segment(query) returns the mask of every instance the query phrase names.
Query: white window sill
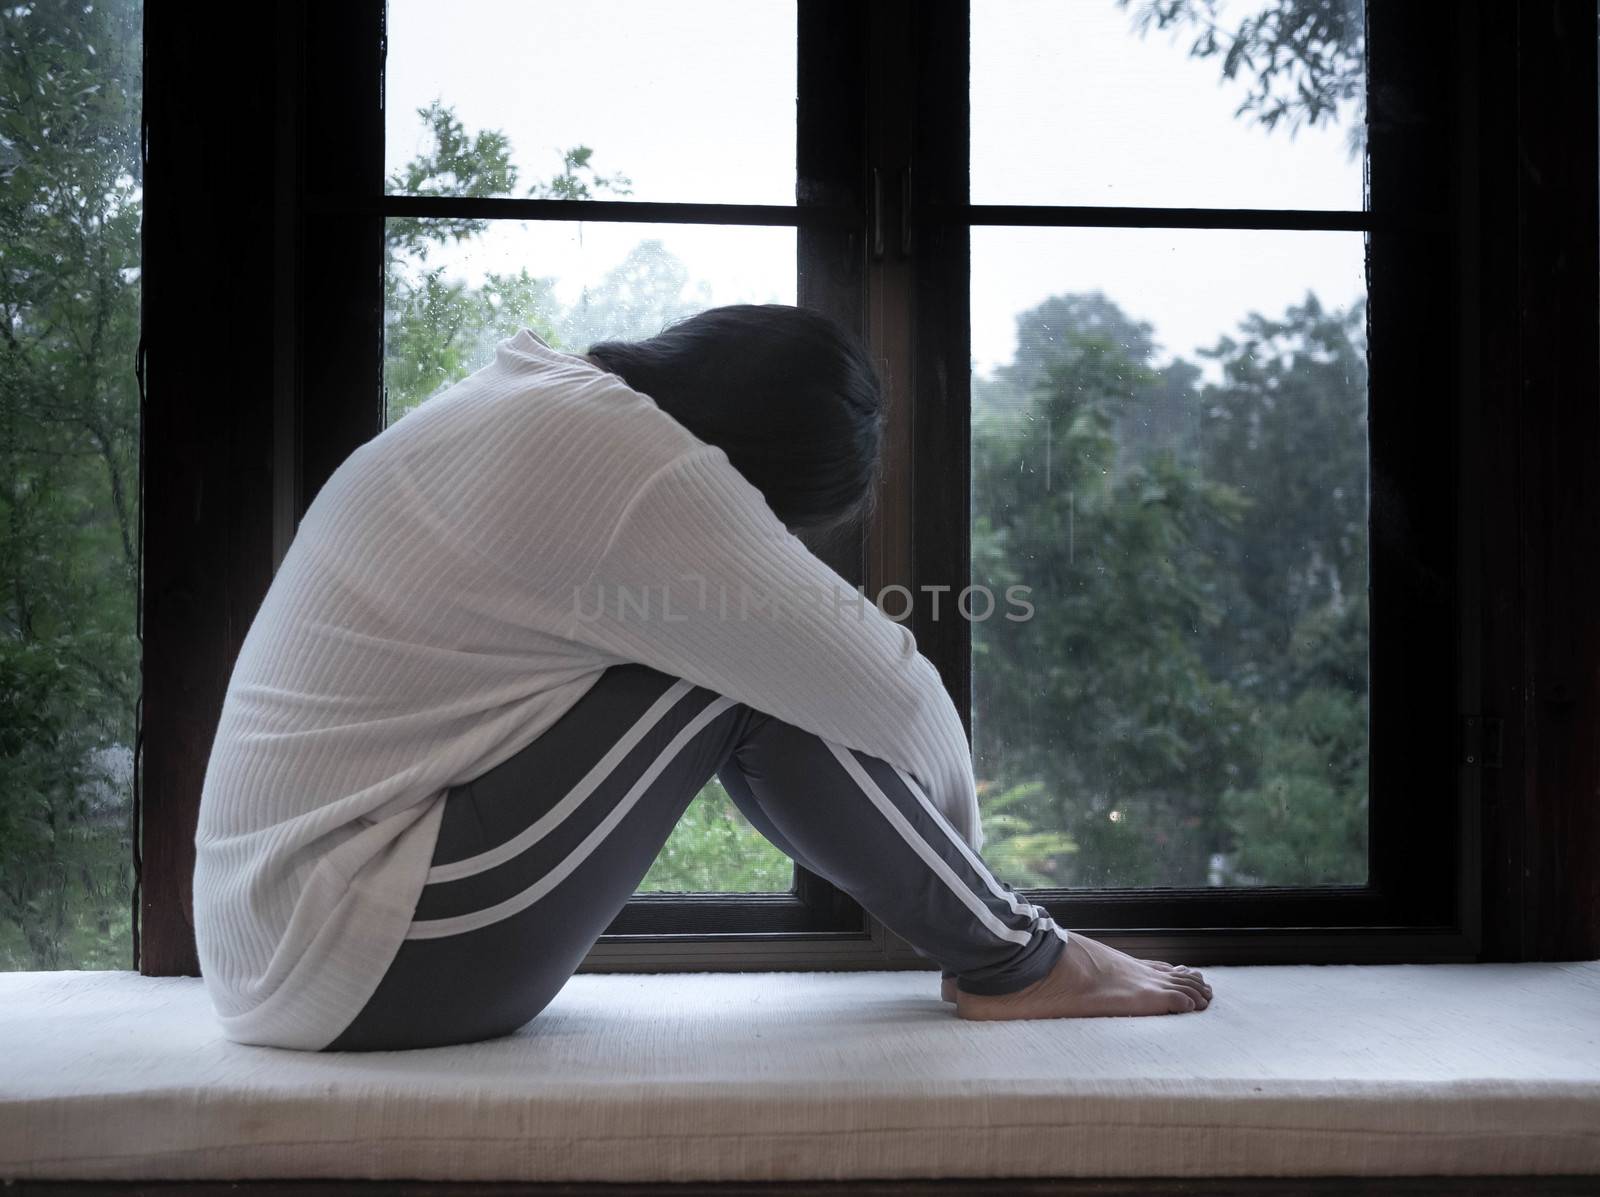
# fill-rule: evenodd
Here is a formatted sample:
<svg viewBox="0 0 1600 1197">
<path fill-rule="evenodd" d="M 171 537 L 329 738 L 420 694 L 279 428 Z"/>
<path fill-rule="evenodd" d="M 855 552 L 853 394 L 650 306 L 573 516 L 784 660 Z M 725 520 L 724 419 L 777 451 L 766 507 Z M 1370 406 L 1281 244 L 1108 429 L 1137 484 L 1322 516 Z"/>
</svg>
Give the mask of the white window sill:
<svg viewBox="0 0 1600 1197">
<path fill-rule="evenodd" d="M 939 998 L 936 972 L 580 975 L 519 1035 L 489 1043 L 405 1053 L 320 1055 L 244 1046 L 221 1039 L 200 980 L 143 978 L 131 973 L 0 973 L 0 1179 L 407 1178 L 429 1180 L 738 1180 L 894 1177 L 1600 1174 L 1600 962 L 1561 964 L 1210 968 L 1216 1001 L 1206 1013 L 1144 1018 L 965 1024 Z"/>
</svg>

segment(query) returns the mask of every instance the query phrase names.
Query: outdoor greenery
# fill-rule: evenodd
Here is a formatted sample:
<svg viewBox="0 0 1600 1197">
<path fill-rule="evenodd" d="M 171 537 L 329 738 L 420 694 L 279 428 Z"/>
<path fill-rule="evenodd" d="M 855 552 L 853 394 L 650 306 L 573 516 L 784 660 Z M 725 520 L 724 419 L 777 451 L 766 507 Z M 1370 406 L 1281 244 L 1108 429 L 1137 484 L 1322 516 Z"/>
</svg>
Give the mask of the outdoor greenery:
<svg viewBox="0 0 1600 1197">
<path fill-rule="evenodd" d="M 1223 80 L 1242 82 L 1247 90 L 1234 115 L 1256 121 L 1270 131 L 1281 123 L 1290 131 L 1344 118 L 1351 151 L 1358 151 L 1365 146 L 1365 0 L 1271 0 L 1229 24 L 1220 14 L 1226 0 L 1115 0 L 1118 5 L 1135 13 L 1134 27 L 1142 33 L 1167 29 L 1191 33 L 1190 55 L 1202 59 L 1218 59 Z"/>
<path fill-rule="evenodd" d="M 40 0 L 0 10 L 0 468 L 5 481 L 0 493 L 0 968 L 131 967 L 131 758 L 140 648 L 136 637 L 138 396 L 133 369 L 138 334 L 140 11 L 137 1 L 100 5 Z"/>
<path fill-rule="evenodd" d="M 1309 884 L 1363 880 L 1366 866 L 1367 596 L 1364 312 L 1326 310 L 1312 294 L 1282 313 L 1253 314 L 1195 361 L 1159 361 L 1151 327 L 1111 297 L 1063 293 L 1018 316 L 1015 358 L 974 386 L 973 580 L 992 589 L 1029 585 L 1033 619 L 974 624 L 975 759 L 992 864 L 1013 885 Z M 139 0 L 0 6 L 0 448 L 6 480 L 0 507 L 0 969 L 129 967 L 130 803 L 139 648 L 136 631 L 139 239 Z M 443 249 L 483 235 L 483 221 L 393 220 L 387 230 L 385 387 L 392 421 L 485 362 L 497 341 L 525 326 L 576 352 L 602 336 L 644 336 L 715 301 L 659 243 L 646 241 L 570 308 L 534 263 L 466 282 L 438 263 Z M 1239 117 L 1291 129 L 1360 102 L 1359 0 L 1266 0 L 1230 31 L 1219 28 L 1212 0 L 1119 0 L 1141 29 L 1192 28 L 1192 53 L 1251 83 Z M 392 189 L 443 195 L 627 196 L 629 179 L 596 171 L 591 147 L 568 149 L 548 175 L 523 186 L 504 135 L 469 131 L 438 102 L 418 113 L 432 145 L 391 179 Z M 786 890 L 791 868 L 712 784 L 695 801 L 643 884 L 648 890 Z"/>
<path fill-rule="evenodd" d="M 1311 295 L 1276 321 L 1255 315 L 1206 354 L 1216 379 L 1184 360 L 1156 368 L 1150 326 L 1134 322 L 1103 294 L 1057 296 L 1019 318 L 1018 358 L 976 389 L 973 434 L 973 576 L 997 593 L 1017 583 L 1030 586 L 1034 618 L 974 622 L 974 740 L 976 773 L 1003 793 L 1035 787 L 1007 805 L 1005 824 L 986 819 L 989 859 L 1013 884 L 1079 886 L 1360 883 L 1366 877 L 1366 392 L 1361 310 L 1328 314 Z"/>
</svg>

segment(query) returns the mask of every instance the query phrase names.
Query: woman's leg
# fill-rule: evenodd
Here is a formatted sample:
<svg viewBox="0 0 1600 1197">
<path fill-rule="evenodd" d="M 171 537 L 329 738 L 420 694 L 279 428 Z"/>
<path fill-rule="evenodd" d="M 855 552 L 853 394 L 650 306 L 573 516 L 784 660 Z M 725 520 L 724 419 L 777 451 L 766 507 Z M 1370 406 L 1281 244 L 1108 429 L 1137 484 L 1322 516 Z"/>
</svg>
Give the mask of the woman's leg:
<svg viewBox="0 0 1600 1197">
<path fill-rule="evenodd" d="M 912 945 L 918 954 L 939 964 L 944 978 L 960 977 L 960 987 L 970 993 L 1012 993 L 1042 978 L 1061 954 L 1067 935 L 1046 912 L 1026 902 L 995 876 L 907 775 L 880 759 L 844 747 L 760 714 L 718 773 L 726 790 L 752 825 L 799 864 L 837 886 Z"/>
<path fill-rule="evenodd" d="M 819 877 L 827 877 L 841 888 L 840 881 L 805 855 L 778 828 L 766 811 L 738 762 L 731 760 L 717 773 L 734 805 L 757 831 L 796 864 Z M 939 995 L 947 1002 L 955 1001 L 955 973 L 944 965 L 939 966 Z M 743 754 L 747 763 L 755 763 L 763 754 L 763 748 L 753 746 Z M 912 950 L 923 959 L 939 961 L 912 943 Z M 824 771 L 832 770 L 834 759 L 817 762 Z M 803 777 L 809 763 L 796 761 L 794 765 Z M 810 747 L 821 747 L 823 743 L 814 737 Z M 1004 882 L 997 882 L 1008 892 L 1012 888 Z M 869 760 L 865 755 L 857 754 L 859 760 Z"/>
<path fill-rule="evenodd" d="M 556 994 L 635 891 L 690 801 L 730 753 L 751 712 L 726 698 L 641 665 L 610 667 L 571 709 L 524 750 L 448 795 L 431 867 L 407 937 L 379 986 L 353 1022 L 323 1050 L 388 1050 L 476 1041 L 508 1034 L 533 1018 Z"/>
<path fill-rule="evenodd" d="M 1067 936 L 1044 911 L 1026 902 L 989 870 L 909 776 L 884 762 L 760 715 L 719 772 L 725 787 L 753 824 L 804 867 L 832 881 L 911 943 L 920 955 L 939 962 L 947 979 L 959 974 L 952 999 L 961 1018 L 986 1020 L 1167 1014 L 1207 1009 L 1212 989 L 1198 971 L 1130 956 L 1082 935 Z"/>
<path fill-rule="evenodd" d="M 836 884 L 947 971 L 974 1002 L 1034 994 L 1063 954 L 1066 933 L 996 880 L 910 781 L 884 762 L 833 744 L 717 694 L 636 664 L 610 668 L 570 711 L 526 749 L 448 796 L 433 860 L 408 936 L 370 1000 L 326 1050 L 386 1050 L 467 1042 L 508 1034 L 529 1021 L 553 998 L 635 891 L 694 795 L 717 773 L 757 826 L 806 867 Z M 1027 1003 L 993 1016 L 1052 1017 L 1051 1009 Z"/>
</svg>

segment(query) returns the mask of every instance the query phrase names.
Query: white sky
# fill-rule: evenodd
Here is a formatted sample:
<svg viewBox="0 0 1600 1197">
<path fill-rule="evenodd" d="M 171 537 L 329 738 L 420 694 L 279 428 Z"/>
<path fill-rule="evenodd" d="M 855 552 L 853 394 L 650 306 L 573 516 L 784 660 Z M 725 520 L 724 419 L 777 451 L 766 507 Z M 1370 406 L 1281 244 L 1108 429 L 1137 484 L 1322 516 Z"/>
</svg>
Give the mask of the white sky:
<svg viewBox="0 0 1600 1197">
<path fill-rule="evenodd" d="M 795 10 L 793 0 L 389 0 L 388 159 L 391 170 L 423 148 L 415 110 L 438 97 L 454 107 L 469 131 L 501 128 L 515 149 L 524 185 L 557 172 L 563 147 L 594 146 L 598 171 L 627 173 L 637 200 L 793 203 Z M 1190 60 L 1186 41 L 1167 33 L 1133 33 L 1131 14 L 1110 0 L 972 0 L 972 196 L 975 203 L 1073 203 L 1175 206 L 1361 208 L 1361 165 L 1347 154 L 1345 126 L 1269 131 L 1232 115 L 1246 89 L 1220 83 L 1217 59 Z M 977 228 L 973 236 L 973 357 L 979 372 L 1011 359 L 1015 315 L 1055 293 L 1101 289 L 1136 318 L 1148 320 L 1168 352 L 1190 355 L 1255 309 L 1275 315 L 1313 289 L 1327 306 L 1342 306 L 1362 295 L 1363 237 L 1356 233 Z M 441 259 L 466 278 L 522 267 L 558 279 L 557 293 L 569 303 L 640 241 L 653 236 L 684 261 L 710 303 L 794 301 L 793 230 L 507 223 Z"/>
</svg>

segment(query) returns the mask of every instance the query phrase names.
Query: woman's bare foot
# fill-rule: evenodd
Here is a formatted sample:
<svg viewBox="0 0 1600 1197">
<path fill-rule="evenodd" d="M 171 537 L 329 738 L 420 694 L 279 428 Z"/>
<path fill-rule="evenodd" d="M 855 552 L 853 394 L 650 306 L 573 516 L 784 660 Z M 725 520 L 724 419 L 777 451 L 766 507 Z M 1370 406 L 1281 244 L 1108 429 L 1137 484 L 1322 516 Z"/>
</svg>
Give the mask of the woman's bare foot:
<svg viewBox="0 0 1600 1197">
<path fill-rule="evenodd" d="M 1059 960 L 1047 975 L 1020 991 L 997 995 L 980 995 L 957 990 L 956 1014 L 964 1019 L 997 1020 L 1146 1015 L 1205 1010 L 1212 996 L 1212 989 L 1198 970 L 1135 958 L 1087 937 L 1072 933 Z"/>
</svg>

